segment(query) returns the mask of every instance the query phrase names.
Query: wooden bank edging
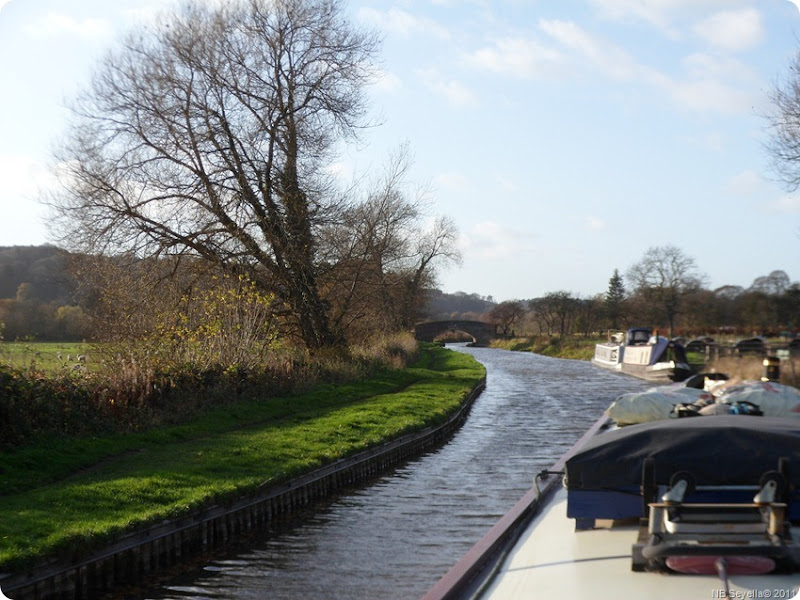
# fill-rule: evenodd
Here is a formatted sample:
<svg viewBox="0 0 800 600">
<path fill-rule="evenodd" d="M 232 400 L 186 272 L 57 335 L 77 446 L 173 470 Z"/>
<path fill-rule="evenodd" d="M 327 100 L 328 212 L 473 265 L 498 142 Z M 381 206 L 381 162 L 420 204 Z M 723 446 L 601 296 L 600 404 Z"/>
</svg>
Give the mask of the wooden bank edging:
<svg viewBox="0 0 800 600">
<path fill-rule="evenodd" d="M 194 515 L 172 520 L 126 536 L 103 550 L 70 563 L 62 562 L 41 566 L 28 572 L 0 576 L 0 591 L 13 600 L 90 600 L 120 585 L 137 585 L 152 573 L 221 547 L 236 536 L 263 528 L 276 519 L 290 517 L 303 508 L 344 488 L 372 478 L 443 443 L 463 424 L 474 401 L 485 388 L 485 378 L 475 386 L 456 413 L 443 424 L 401 437 L 385 444 L 337 461 L 285 483 L 267 487 L 254 495 L 239 498 L 222 506 L 213 506 Z"/>
</svg>

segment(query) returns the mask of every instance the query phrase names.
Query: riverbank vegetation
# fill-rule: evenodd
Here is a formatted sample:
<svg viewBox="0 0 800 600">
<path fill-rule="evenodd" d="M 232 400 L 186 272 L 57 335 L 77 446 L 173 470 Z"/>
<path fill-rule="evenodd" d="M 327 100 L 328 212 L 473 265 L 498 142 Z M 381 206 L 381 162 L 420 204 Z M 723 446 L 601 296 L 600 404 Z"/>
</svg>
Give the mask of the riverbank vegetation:
<svg viewBox="0 0 800 600">
<path fill-rule="evenodd" d="M 768 337 L 795 337 L 799 330 L 796 316 L 800 311 L 800 283 L 792 282 L 784 271 L 775 271 L 756 279 L 749 288 L 728 285 L 712 290 L 703 287 L 694 267 L 691 275 L 678 272 L 671 279 L 660 282 L 642 277 L 642 272 L 653 268 L 654 256 L 682 254 L 674 247 L 652 248 L 642 263 L 624 278 L 616 269 L 611 277 L 607 291 L 590 297 L 581 297 L 567 291 L 555 291 L 530 300 L 508 300 L 495 305 L 485 316 L 485 320 L 496 324 L 499 336 L 511 338 L 539 336 L 576 337 L 595 337 L 608 331 L 623 331 L 629 327 L 644 326 L 659 329 L 663 335 L 674 336 L 679 335 L 689 339 L 698 336 L 739 339 L 760 335 Z"/>
<path fill-rule="evenodd" d="M 70 437 L 129 433 L 191 420 L 197 413 L 222 405 L 233 405 L 242 401 L 300 394 L 320 384 L 345 384 L 367 378 L 382 370 L 402 368 L 417 357 L 418 343 L 408 334 L 377 336 L 370 344 L 353 345 L 345 351 L 310 354 L 295 347 L 274 347 L 264 354 L 259 354 L 260 340 L 240 348 L 253 356 L 247 361 L 223 360 L 219 347 L 212 353 L 209 339 L 203 338 L 173 347 L 167 343 L 132 341 L 126 348 L 114 343 L 68 346 L 32 343 L 0 343 L 0 449 L 14 448 L 55 436 Z"/>
<path fill-rule="evenodd" d="M 336 384 L 319 384 L 303 394 L 266 398 L 253 394 L 236 402 L 209 407 L 185 422 L 122 435 L 62 436 L 43 438 L 19 449 L 4 449 L 0 457 L 0 570 L 19 568 L 41 558 L 71 554 L 106 543 L 115 536 L 161 520 L 186 515 L 199 508 L 287 480 L 358 451 L 441 422 L 460 407 L 464 398 L 485 375 L 484 368 L 468 355 L 426 345 L 407 369 L 378 369 L 368 379 Z"/>
<path fill-rule="evenodd" d="M 507 339 L 497 339 L 492 342 L 492 347 L 515 351 L 530 352 L 552 357 L 587 361 L 593 358 L 596 344 L 607 341 L 605 337 L 559 336 L 533 336 Z M 733 379 L 744 380 L 759 380 L 765 372 L 762 355 L 745 354 L 738 356 L 706 357 L 703 353 L 690 353 L 688 355 L 690 365 L 695 372 L 709 372 L 724 373 Z M 800 384 L 800 357 L 794 356 L 780 361 L 780 383 L 796 387 Z M 729 341 L 721 338 L 720 342 L 730 341 L 731 346 L 735 340 L 732 337 Z M 781 344 L 783 340 L 777 339 L 774 343 Z"/>
<path fill-rule="evenodd" d="M 498 339 L 492 342 L 492 347 L 500 348 L 509 350 L 531 352 L 553 357 L 583 360 L 590 360 L 594 355 L 595 345 L 600 339 L 569 336 L 551 336 L 542 335 L 538 336 L 504 339 Z"/>
</svg>

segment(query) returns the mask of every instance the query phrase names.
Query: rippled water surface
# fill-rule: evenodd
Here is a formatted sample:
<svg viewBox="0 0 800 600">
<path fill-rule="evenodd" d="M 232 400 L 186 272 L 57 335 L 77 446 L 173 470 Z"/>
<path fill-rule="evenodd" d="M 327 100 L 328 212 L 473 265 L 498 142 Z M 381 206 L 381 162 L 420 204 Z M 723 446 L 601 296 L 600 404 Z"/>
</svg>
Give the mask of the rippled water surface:
<svg viewBox="0 0 800 600">
<path fill-rule="evenodd" d="M 645 382 L 594 367 L 588 363 L 492 349 L 460 347 L 456 350 L 470 353 L 487 367 L 487 388 L 474 405 L 467 422 L 445 446 L 402 467 L 368 487 L 358 489 L 325 506 L 303 524 L 256 542 L 248 551 L 215 561 L 150 593 L 154 599 L 365 599 L 419 598 L 530 488 L 534 473 L 553 464 L 600 415 L 617 394 L 646 388 Z"/>
</svg>

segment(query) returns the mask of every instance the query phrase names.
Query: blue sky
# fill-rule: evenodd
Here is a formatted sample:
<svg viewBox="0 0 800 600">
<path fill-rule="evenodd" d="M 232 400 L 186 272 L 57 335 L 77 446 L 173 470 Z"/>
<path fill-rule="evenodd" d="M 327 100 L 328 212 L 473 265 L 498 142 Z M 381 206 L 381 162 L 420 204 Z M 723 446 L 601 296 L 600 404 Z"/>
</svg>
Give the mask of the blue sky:
<svg viewBox="0 0 800 600">
<path fill-rule="evenodd" d="M 458 228 L 463 265 L 440 274 L 441 289 L 491 295 L 497 300 L 532 298 L 559 289 L 586 296 L 604 292 L 615 267 L 623 273 L 652 246 L 675 245 L 694 258 L 709 288 L 730 285 L 749 286 L 755 278 L 781 268 L 794 281 L 800 280 L 800 193 L 788 193 L 772 175 L 765 150 L 767 95 L 774 83 L 786 75 L 789 60 L 800 48 L 800 10 L 787 0 L 354 0 L 346 3 L 353 20 L 382 33 L 381 70 L 371 93 L 373 116 L 380 125 L 365 132 L 360 144 L 342 154 L 336 168 L 345 177 L 382 167 L 390 154 L 407 141 L 415 160 L 409 179 L 426 190 L 431 213 L 451 215 Z M 130 27 L 175 4 L 167 0 L 0 0 L 0 245 L 39 244 L 48 241 L 45 210 L 37 201 L 38 191 L 52 184 L 50 151 L 68 119 L 65 101 L 87 82 L 93 64 Z"/>
</svg>

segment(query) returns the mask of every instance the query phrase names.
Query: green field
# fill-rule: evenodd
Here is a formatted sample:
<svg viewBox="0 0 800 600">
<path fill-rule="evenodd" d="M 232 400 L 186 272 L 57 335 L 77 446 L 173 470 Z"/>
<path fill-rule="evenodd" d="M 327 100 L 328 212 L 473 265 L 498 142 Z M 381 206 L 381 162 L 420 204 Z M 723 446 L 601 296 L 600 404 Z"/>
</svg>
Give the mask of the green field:
<svg viewBox="0 0 800 600">
<path fill-rule="evenodd" d="M 38 370 L 49 372 L 73 368 L 78 363 L 77 356 L 87 356 L 87 366 L 91 364 L 94 345 L 86 343 L 52 342 L 15 342 L 0 342 L 0 363 L 20 369 L 26 369 L 32 366 Z"/>
</svg>

